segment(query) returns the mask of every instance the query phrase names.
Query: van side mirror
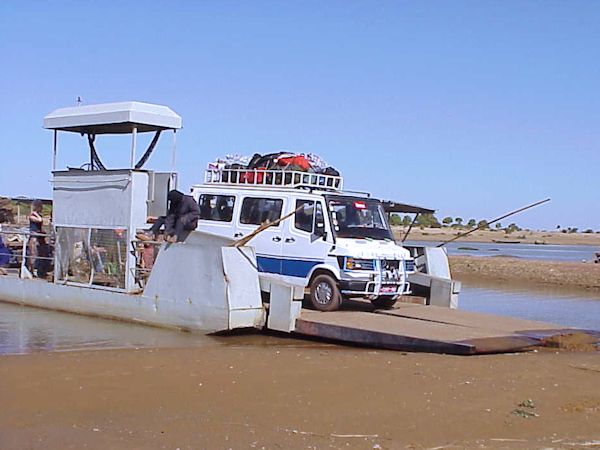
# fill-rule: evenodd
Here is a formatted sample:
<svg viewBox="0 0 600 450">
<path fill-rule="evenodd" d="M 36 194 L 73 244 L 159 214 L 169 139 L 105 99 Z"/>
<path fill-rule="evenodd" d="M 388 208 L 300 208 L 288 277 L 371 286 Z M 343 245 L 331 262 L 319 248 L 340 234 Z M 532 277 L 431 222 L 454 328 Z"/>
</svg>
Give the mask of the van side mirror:
<svg viewBox="0 0 600 450">
<path fill-rule="evenodd" d="M 318 230 L 314 232 L 312 232 L 310 237 L 312 243 L 313 242 L 321 238 L 323 238 L 324 241 L 326 241 L 327 237 L 327 232 L 323 230 L 323 231 L 319 233 Z"/>
<path fill-rule="evenodd" d="M 320 202 L 316 202 L 315 207 L 314 221 L 313 228 L 313 233 L 311 233 L 311 243 L 322 237 L 324 241 L 327 239 L 327 234 L 325 230 L 325 223 L 324 219 L 323 208 Z"/>
<path fill-rule="evenodd" d="M 315 227 L 314 231 L 311 235 L 311 242 L 313 242 L 319 239 L 319 238 L 323 238 L 323 240 L 327 240 L 327 233 L 325 230 L 324 222 L 318 223 L 319 222 L 315 223 Z"/>
</svg>

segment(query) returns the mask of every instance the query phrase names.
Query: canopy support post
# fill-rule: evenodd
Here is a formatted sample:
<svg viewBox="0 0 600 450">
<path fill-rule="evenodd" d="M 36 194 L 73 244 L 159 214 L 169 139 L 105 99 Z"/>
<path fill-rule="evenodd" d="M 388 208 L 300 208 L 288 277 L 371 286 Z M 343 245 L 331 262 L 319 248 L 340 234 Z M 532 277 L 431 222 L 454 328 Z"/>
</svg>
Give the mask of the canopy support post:
<svg viewBox="0 0 600 450">
<path fill-rule="evenodd" d="M 407 238 L 409 234 L 413 227 L 413 226 L 416 222 L 418 217 L 419 217 L 420 213 L 417 213 L 413 219 L 413 221 L 412 221 L 401 242 L 404 242 Z"/>
<path fill-rule="evenodd" d="M 52 171 L 55 171 L 56 169 L 57 153 L 57 136 L 58 130 L 55 129 L 53 135 L 53 156 L 52 167 Z"/>
<path fill-rule="evenodd" d="M 172 153 L 172 172 L 175 172 L 176 170 L 176 129 L 173 129 L 173 134 Z"/>
<path fill-rule="evenodd" d="M 133 127 L 132 132 L 131 156 L 131 162 L 130 167 L 133 169 L 135 166 L 135 154 L 136 150 L 137 132 L 137 127 Z"/>
</svg>

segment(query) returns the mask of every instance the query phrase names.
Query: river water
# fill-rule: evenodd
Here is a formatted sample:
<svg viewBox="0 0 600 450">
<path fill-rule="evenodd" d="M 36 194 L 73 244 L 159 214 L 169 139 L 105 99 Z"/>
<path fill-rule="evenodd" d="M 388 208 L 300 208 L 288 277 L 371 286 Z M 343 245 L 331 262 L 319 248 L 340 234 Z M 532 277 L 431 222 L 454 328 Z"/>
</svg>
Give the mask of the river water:
<svg viewBox="0 0 600 450">
<path fill-rule="evenodd" d="M 481 243 L 473 242 L 460 242 L 456 241 L 445 245 L 449 255 L 492 256 L 506 256 L 532 259 L 579 262 L 582 261 L 590 261 L 594 259 L 594 253 L 600 251 L 600 247 L 583 245 L 546 245 L 524 244 Z M 416 245 L 435 246 L 440 242 L 410 241 L 406 241 L 405 245 Z"/>
<path fill-rule="evenodd" d="M 17 354 L 41 351 L 66 351 L 107 348 L 174 347 L 199 347 L 226 345 L 250 345 L 273 346 L 289 345 L 302 346 L 304 341 L 257 334 L 244 334 L 232 336 L 209 336 L 83 316 L 14 305 L 0 302 L 0 354 Z M 569 291 L 552 287 L 544 289 L 517 288 L 501 285 L 463 283 L 459 301 L 460 309 L 548 322 L 564 326 L 600 330 L 600 295 L 581 291 Z M 570 261 L 589 260 L 598 248 L 589 246 L 536 245 L 526 244 L 487 244 L 470 242 L 448 244 L 449 255 L 464 255 L 485 256 L 501 255 L 535 259 Z"/>
<path fill-rule="evenodd" d="M 314 342 L 268 336 L 255 333 L 239 334 L 232 336 L 210 336 L 151 327 L 135 324 L 58 312 L 0 302 L 0 354 L 20 354 L 43 351 L 65 351 L 119 348 L 193 347 L 244 345 L 273 346 L 315 346 Z M 489 313 L 554 323 L 558 325 L 600 330 L 600 298 L 585 293 L 569 294 L 548 290 L 535 290 L 503 289 L 463 284 L 458 308 L 470 311 Z"/>
<path fill-rule="evenodd" d="M 553 323 L 564 326 L 595 330 L 600 330 L 600 295 L 581 291 L 569 293 L 565 290 L 550 289 L 523 289 L 507 287 L 494 288 L 484 285 L 463 284 L 459 298 L 459 308 L 469 311 L 487 313 Z"/>
</svg>

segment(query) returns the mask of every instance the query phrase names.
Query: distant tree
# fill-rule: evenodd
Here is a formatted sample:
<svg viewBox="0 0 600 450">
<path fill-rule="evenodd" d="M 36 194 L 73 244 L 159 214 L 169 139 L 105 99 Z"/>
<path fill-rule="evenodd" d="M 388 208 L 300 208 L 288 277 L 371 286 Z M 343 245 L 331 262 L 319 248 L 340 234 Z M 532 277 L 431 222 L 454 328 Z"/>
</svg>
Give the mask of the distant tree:
<svg viewBox="0 0 600 450">
<path fill-rule="evenodd" d="M 497 222 L 495 225 L 495 228 L 498 229 L 498 230 L 502 228 L 501 222 Z"/>
<path fill-rule="evenodd" d="M 438 219 L 433 215 L 431 215 L 430 227 L 437 228 L 441 228 L 442 226 Z"/>
<path fill-rule="evenodd" d="M 578 232 L 578 228 L 576 227 L 569 227 L 568 229 L 568 233 L 576 233 Z"/>
<path fill-rule="evenodd" d="M 590 234 L 590 233 L 594 233 L 595 232 L 591 229 L 585 229 L 587 230 L 583 231 L 583 233 Z"/>
<path fill-rule="evenodd" d="M 456 217 L 455 220 L 456 224 L 459 226 L 461 226 L 463 221 L 464 220 L 460 217 Z"/>
<path fill-rule="evenodd" d="M 489 228 L 488 222 L 485 220 L 481 220 L 477 223 L 477 227 L 483 229 L 485 229 Z"/>
<path fill-rule="evenodd" d="M 402 220 L 402 225 L 404 226 L 408 226 L 412 223 L 412 219 L 409 215 L 405 215 Z"/>
<path fill-rule="evenodd" d="M 451 225 L 453 221 L 453 218 L 448 216 L 443 219 L 442 223 L 447 226 Z"/>
<path fill-rule="evenodd" d="M 402 223 L 402 219 L 396 214 L 391 214 L 390 219 L 389 221 L 391 226 L 400 226 Z"/>
<path fill-rule="evenodd" d="M 515 224 L 516 223 L 511 223 L 505 228 L 505 232 L 508 234 L 509 234 L 516 231 L 520 231 L 522 229 Z"/>
<path fill-rule="evenodd" d="M 556 229 L 560 229 L 561 227 L 562 226 L 558 225 L 557 224 Z"/>
<path fill-rule="evenodd" d="M 476 222 L 477 223 L 475 219 L 470 219 L 467 224 L 468 229 L 469 228 L 472 228 L 476 226 Z"/>
<path fill-rule="evenodd" d="M 439 228 L 442 226 L 441 225 L 437 218 L 432 214 L 422 214 L 417 217 L 416 223 L 418 226 L 423 227 Z"/>
</svg>

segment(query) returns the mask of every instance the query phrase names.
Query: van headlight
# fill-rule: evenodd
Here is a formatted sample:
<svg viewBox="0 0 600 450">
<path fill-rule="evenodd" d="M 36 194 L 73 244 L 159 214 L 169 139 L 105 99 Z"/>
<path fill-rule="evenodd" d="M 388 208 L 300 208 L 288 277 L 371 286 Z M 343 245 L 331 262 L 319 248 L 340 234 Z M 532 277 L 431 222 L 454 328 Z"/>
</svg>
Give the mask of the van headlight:
<svg viewBox="0 0 600 450">
<path fill-rule="evenodd" d="M 375 260 L 371 259 L 360 259 L 356 258 L 346 257 L 344 266 L 346 270 L 374 270 L 375 266 Z"/>
</svg>

